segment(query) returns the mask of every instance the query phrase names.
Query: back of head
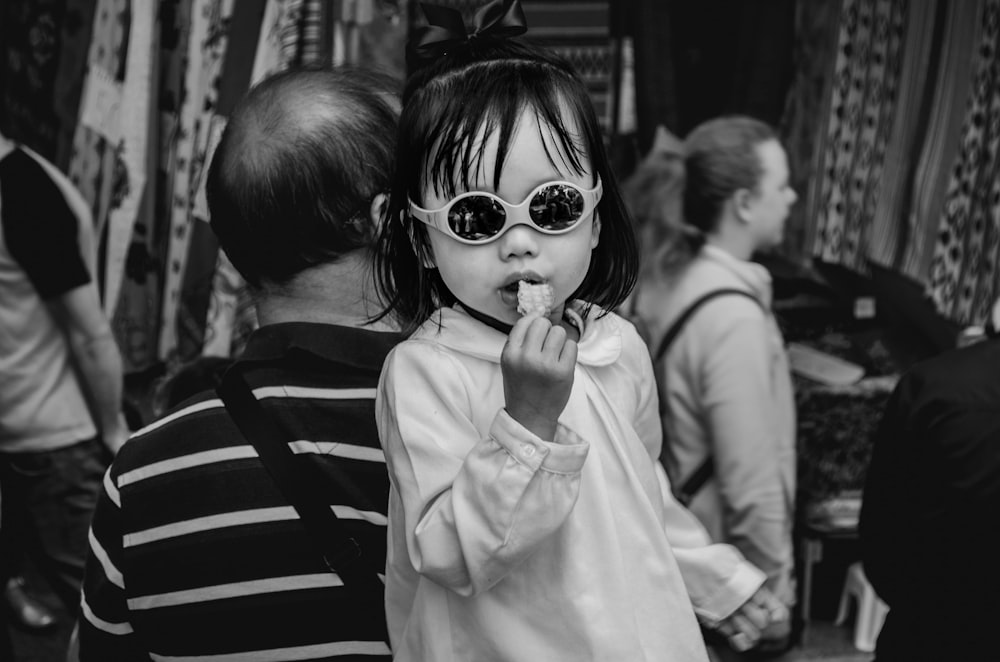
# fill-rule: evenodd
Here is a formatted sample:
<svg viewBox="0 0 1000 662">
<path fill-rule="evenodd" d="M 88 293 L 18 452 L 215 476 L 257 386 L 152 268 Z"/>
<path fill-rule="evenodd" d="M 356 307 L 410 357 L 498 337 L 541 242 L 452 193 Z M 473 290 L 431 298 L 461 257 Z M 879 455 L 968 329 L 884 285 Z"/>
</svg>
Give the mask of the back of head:
<svg viewBox="0 0 1000 662">
<path fill-rule="evenodd" d="M 424 266 L 427 244 L 426 226 L 408 219 L 408 199 L 420 204 L 426 186 L 453 197 L 459 190 L 471 190 L 483 167 L 484 135 L 498 135 L 499 145 L 494 166 L 494 190 L 507 163 L 509 146 L 525 110 L 550 130 L 561 154 L 551 156 L 553 160 L 582 174 L 587 167 L 602 180 L 604 193 L 598 207 L 602 230 L 599 245 L 592 255 L 591 269 L 576 296 L 611 310 L 633 287 L 638 259 L 635 240 L 606 151 L 600 125 L 587 89 L 570 64 L 556 54 L 516 38 L 475 38 L 418 62 L 405 85 L 390 205 L 376 254 L 377 278 L 388 312 L 413 326 L 428 318 L 437 307 L 451 305 L 456 301 L 435 271 Z"/>
<path fill-rule="evenodd" d="M 685 171 L 686 181 L 683 199 L 684 220 L 705 235 L 716 230 L 725 202 L 740 189 L 755 190 L 765 171 L 756 147 L 777 137 L 772 128 L 764 122 L 745 116 L 727 116 L 708 121 L 696 127 L 685 140 Z"/>
<path fill-rule="evenodd" d="M 251 287 L 285 283 L 307 268 L 336 260 L 342 255 L 372 246 L 376 229 L 368 214 L 374 197 L 389 190 L 393 142 L 397 118 L 392 98 L 391 81 L 382 75 L 351 68 L 289 70 L 272 76 L 254 86 L 235 108 L 211 161 L 206 189 L 211 225 L 229 259 Z"/>
</svg>

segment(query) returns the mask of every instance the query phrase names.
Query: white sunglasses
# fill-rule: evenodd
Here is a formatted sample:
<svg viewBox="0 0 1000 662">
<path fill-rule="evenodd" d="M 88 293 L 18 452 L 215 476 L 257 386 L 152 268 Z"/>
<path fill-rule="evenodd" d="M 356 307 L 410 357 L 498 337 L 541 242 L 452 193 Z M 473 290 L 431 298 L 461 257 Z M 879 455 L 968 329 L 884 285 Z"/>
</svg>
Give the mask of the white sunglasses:
<svg viewBox="0 0 1000 662">
<path fill-rule="evenodd" d="M 589 190 L 565 181 L 545 182 L 531 192 L 523 202 L 514 206 L 493 193 L 472 191 L 458 195 L 442 207 L 434 210 L 424 209 L 409 199 L 409 215 L 463 243 L 475 245 L 489 243 L 514 225 L 528 225 L 545 234 L 557 235 L 571 231 L 595 209 L 603 194 L 601 181 L 599 177 L 595 187 Z M 528 205 L 528 215 L 513 214 Z"/>
</svg>

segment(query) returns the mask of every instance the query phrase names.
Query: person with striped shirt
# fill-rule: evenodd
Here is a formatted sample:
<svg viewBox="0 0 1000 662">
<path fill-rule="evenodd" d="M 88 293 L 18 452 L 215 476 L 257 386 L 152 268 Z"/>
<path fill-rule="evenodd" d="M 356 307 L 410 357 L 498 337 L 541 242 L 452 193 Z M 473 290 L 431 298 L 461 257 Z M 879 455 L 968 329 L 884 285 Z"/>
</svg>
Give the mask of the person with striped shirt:
<svg viewBox="0 0 1000 662">
<path fill-rule="evenodd" d="M 233 112 L 211 163 L 206 183 L 211 223 L 222 247 L 253 293 L 259 324 L 235 364 L 254 365 L 244 373 L 257 399 L 286 435 L 297 458 L 313 464 L 327 481 L 329 504 L 373 568 L 384 568 L 389 481 L 373 418 L 375 389 L 385 355 L 403 338 L 392 321 L 369 322 L 377 306 L 366 269 L 375 228 L 388 188 L 397 110 L 388 83 L 373 73 L 341 69 L 283 71 L 253 87 Z M 389 660 L 383 610 L 362 609 L 336 573 L 328 569 L 296 514 L 215 393 L 210 390 L 189 398 L 128 439 L 106 475 L 91 530 L 79 634 L 80 661 L 173 660 Z M 338 482 L 337 474 L 347 474 L 359 489 L 351 491 Z"/>
</svg>

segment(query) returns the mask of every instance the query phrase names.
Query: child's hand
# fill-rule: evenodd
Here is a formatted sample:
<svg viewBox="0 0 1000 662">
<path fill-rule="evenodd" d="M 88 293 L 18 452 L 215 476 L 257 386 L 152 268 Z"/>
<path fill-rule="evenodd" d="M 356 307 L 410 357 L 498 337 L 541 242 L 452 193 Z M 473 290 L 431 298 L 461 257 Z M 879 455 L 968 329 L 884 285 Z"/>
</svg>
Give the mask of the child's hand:
<svg viewBox="0 0 1000 662">
<path fill-rule="evenodd" d="M 526 428 L 544 440 L 550 441 L 554 439 L 558 418 L 567 404 L 573 383 L 577 352 L 577 345 L 561 326 L 553 326 L 547 318 L 535 316 L 522 317 L 513 327 L 501 356 L 501 360 L 506 408 L 509 414 Z"/>
</svg>

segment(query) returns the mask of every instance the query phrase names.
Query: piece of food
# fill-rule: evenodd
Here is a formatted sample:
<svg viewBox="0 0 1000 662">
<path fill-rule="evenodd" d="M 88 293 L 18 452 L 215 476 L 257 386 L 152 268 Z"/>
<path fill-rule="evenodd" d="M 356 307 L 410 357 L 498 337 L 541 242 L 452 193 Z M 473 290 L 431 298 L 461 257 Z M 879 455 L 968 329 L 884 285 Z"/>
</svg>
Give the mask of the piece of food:
<svg viewBox="0 0 1000 662">
<path fill-rule="evenodd" d="M 552 310 L 554 299 L 554 293 L 552 287 L 546 283 L 534 284 L 521 280 L 518 287 L 518 303 L 517 312 L 523 316 L 531 315 L 548 316 Z"/>
</svg>

